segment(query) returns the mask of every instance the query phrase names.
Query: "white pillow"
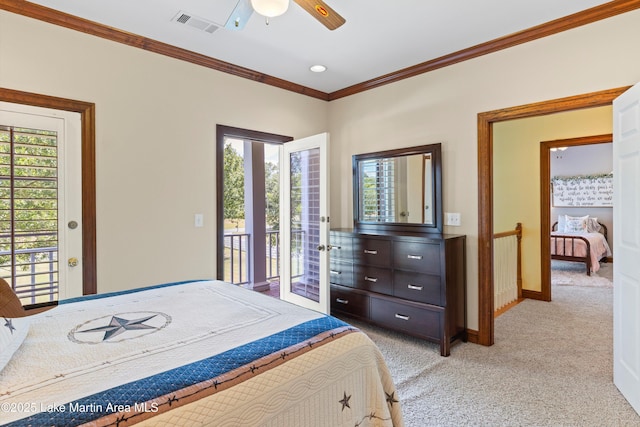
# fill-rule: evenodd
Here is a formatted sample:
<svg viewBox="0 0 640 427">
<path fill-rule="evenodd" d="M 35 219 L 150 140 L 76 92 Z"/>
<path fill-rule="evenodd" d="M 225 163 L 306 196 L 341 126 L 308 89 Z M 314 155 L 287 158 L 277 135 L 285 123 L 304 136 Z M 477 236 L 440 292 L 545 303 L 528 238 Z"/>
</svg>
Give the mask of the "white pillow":
<svg viewBox="0 0 640 427">
<path fill-rule="evenodd" d="M 557 231 L 561 233 L 566 232 L 566 215 L 563 214 L 558 216 L 557 227 Z"/>
<path fill-rule="evenodd" d="M 582 217 L 577 217 L 566 215 L 566 219 L 565 232 L 587 232 L 587 224 L 589 219 L 589 215 L 581 216 Z M 571 225 L 569 224 L 571 221 Z"/>
<path fill-rule="evenodd" d="M 567 221 L 574 220 L 587 221 L 589 217 L 588 215 L 580 217 L 576 217 L 563 214 L 558 216 L 558 220 L 557 229 L 558 232 L 568 232 L 572 231 L 567 229 Z"/>
<path fill-rule="evenodd" d="M 598 219 L 595 217 L 589 217 L 587 221 L 587 232 L 591 233 L 595 233 L 600 232 L 601 226 L 598 222 Z"/>
<path fill-rule="evenodd" d="M 30 321 L 28 317 L 16 318 L 8 318 L 0 317 L 0 372 L 11 359 L 14 353 L 20 346 L 26 337 L 29 329 L 29 325 Z"/>
<path fill-rule="evenodd" d="M 579 232 L 585 232 L 586 230 L 584 221 L 574 219 L 572 220 L 567 220 L 566 222 L 565 231 L 566 233 Z"/>
</svg>

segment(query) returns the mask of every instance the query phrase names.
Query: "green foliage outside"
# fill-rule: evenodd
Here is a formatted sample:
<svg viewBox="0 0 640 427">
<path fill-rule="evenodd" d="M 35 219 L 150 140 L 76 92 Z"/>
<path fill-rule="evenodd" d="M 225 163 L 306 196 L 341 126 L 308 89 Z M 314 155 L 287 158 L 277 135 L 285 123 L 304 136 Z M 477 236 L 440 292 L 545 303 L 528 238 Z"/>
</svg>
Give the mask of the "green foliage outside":
<svg viewBox="0 0 640 427">
<path fill-rule="evenodd" d="M 245 213 L 245 191 L 244 193 L 245 180 L 244 161 L 242 155 L 235 150 L 231 143 L 227 143 L 224 148 L 224 174 L 223 178 L 224 198 L 224 220 L 234 222 L 237 228 L 244 223 Z M 270 162 L 265 162 L 265 206 L 266 210 L 265 215 L 267 229 L 275 230 L 279 229 L 279 166 Z"/>
<path fill-rule="evenodd" d="M 57 247 L 58 196 L 57 183 L 57 170 L 58 166 L 57 153 L 57 140 L 55 132 L 13 128 L 13 156 L 11 150 L 9 129 L 0 127 L 0 251 L 4 253 L 11 252 L 12 232 L 14 236 L 14 250 L 18 251 L 48 247 Z M 16 264 L 22 270 L 27 270 L 31 262 L 31 254 L 17 253 Z M 10 266 L 11 255 L 0 255 L 0 265 L 6 268 Z M 36 252 L 35 261 L 49 261 L 49 252 Z M 13 185 L 11 178 L 13 174 Z"/>
<path fill-rule="evenodd" d="M 266 225 L 268 229 L 277 230 L 279 229 L 279 210 L 280 196 L 279 173 L 279 169 L 278 165 L 268 162 L 270 163 L 265 163 L 265 187 Z"/>
<path fill-rule="evenodd" d="M 224 148 L 224 169 L 223 188 L 224 216 L 225 220 L 234 221 L 238 229 L 240 220 L 245 219 L 244 206 L 244 162 L 242 156 L 236 152 L 230 143 L 227 143 Z"/>
</svg>

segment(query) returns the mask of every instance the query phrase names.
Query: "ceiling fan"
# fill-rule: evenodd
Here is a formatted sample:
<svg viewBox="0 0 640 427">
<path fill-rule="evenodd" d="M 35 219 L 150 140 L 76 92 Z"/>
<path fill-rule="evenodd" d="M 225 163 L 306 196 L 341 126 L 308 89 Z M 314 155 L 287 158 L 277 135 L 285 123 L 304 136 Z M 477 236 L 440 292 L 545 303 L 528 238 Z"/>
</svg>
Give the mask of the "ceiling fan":
<svg viewBox="0 0 640 427">
<path fill-rule="evenodd" d="M 289 4 L 289 0 L 239 0 L 236 6 L 229 17 L 224 28 L 235 30 L 241 30 L 248 20 L 251 15 L 255 12 L 265 17 L 267 25 L 270 18 L 282 15 L 287 11 Z M 330 30 L 334 30 L 342 25 L 346 22 L 344 18 L 337 13 L 322 0 L 292 0 L 296 3 Z"/>
</svg>

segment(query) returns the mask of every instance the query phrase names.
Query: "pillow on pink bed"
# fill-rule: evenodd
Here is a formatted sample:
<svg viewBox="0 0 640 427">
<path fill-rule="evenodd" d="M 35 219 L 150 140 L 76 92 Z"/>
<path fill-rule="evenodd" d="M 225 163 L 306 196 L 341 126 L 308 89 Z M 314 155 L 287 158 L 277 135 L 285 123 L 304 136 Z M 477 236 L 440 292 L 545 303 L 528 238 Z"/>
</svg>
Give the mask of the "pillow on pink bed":
<svg viewBox="0 0 640 427">
<path fill-rule="evenodd" d="M 563 232 L 575 232 L 586 231 L 587 227 L 586 223 L 588 222 L 589 216 L 576 217 L 563 214 L 558 216 L 558 220 L 557 231 L 562 233 Z M 583 226 L 583 230 L 577 229 L 578 227 L 577 223 L 572 222 L 570 228 L 568 225 L 568 221 L 578 221 Z"/>
<path fill-rule="evenodd" d="M 589 217 L 587 223 L 587 232 L 591 233 L 595 233 L 600 232 L 602 226 L 598 223 L 598 219 L 595 217 Z"/>
<path fill-rule="evenodd" d="M 565 232 L 587 232 L 587 228 L 588 218 L 573 218 L 567 217 L 565 225 Z"/>
</svg>

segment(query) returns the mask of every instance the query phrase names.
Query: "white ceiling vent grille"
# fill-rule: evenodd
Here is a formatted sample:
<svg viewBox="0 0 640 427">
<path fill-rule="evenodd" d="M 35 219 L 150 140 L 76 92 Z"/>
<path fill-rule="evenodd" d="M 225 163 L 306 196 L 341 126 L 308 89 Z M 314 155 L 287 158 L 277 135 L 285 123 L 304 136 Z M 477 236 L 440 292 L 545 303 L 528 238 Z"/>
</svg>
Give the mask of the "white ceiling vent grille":
<svg viewBox="0 0 640 427">
<path fill-rule="evenodd" d="M 193 15 L 186 12 L 180 11 L 171 21 L 179 24 L 183 24 L 204 32 L 211 33 L 215 32 L 220 26 L 212 22 L 202 18 Z"/>
</svg>

